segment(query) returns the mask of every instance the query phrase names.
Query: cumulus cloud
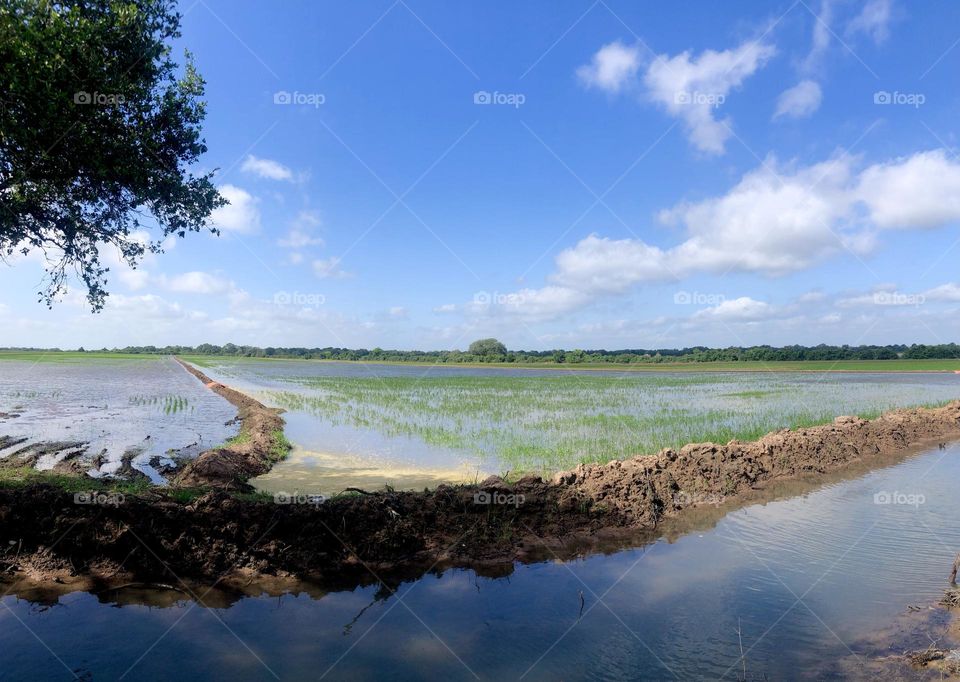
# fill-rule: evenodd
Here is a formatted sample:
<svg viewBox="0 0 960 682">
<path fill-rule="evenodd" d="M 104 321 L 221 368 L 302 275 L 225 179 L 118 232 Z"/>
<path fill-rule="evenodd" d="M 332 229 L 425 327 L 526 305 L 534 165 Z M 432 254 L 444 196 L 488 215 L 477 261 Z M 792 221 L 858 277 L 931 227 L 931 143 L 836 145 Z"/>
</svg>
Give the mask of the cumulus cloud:
<svg viewBox="0 0 960 682">
<path fill-rule="evenodd" d="M 960 220 L 960 164 L 948 158 L 943 149 L 919 153 L 887 163 L 872 166 L 862 174 L 856 196 L 868 207 L 871 221 L 880 228 L 935 228 L 949 222 Z"/>
<path fill-rule="evenodd" d="M 262 178 L 283 181 L 291 181 L 295 178 L 291 169 L 276 161 L 263 158 L 259 158 L 253 155 L 248 155 L 241 166 L 242 171 L 256 175 Z"/>
<path fill-rule="evenodd" d="M 747 296 L 729 300 L 725 300 L 718 304 L 696 312 L 693 317 L 697 319 L 713 319 L 725 321 L 754 321 L 768 317 L 772 310 L 772 306 L 765 302 L 755 300 Z"/>
<path fill-rule="evenodd" d="M 688 50 L 673 57 L 662 55 L 651 63 L 643 77 L 643 82 L 650 99 L 664 108 L 668 113 L 684 122 L 693 146 L 704 153 L 721 154 L 725 151 L 725 144 L 730 135 L 730 118 L 718 120 L 715 115 L 729 93 L 742 85 L 744 81 L 762 67 L 777 52 L 773 45 L 750 41 L 735 48 L 722 51 L 707 50 L 694 58 Z"/>
<path fill-rule="evenodd" d="M 408 315 L 408 311 L 405 307 L 401 306 L 392 306 L 388 311 L 389 317 L 396 319 L 405 319 Z"/>
<path fill-rule="evenodd" d="M 584 85 L 602 90 L 613 94 L 620 92 L 628 83 L 632 82 L 640 66 L 640 57 L 638 47 L 625 45 L 619 41 L 615 41 L 600 48 L 593 56 L 590 64 L 579 67 L 576 72 L 579 79 Z"/>
<path fill-rule="evenodd" d="M 215 210 L 211 216 L 211 224 L 224 231 L 245 234 L 257 232 L 260 228 L 261 218 L 257 204 L 258 200 L 242 188 L 229 184 L 219 187 L 219 191 L 230 203 Z"/>
<path fill-rule="evenodd" d="M 803 118 L 812 115 L 820 106 L 822 99 L 822 91 L 819 84 L 811 80 L 804 80 L 793 87 L 782 92 L 778 98 L 774 118 L 785 116 L 791 118 Z"/>
<path fill-rule="evenodd" d="M 676 280 L 699 274 L 739 272 L 778 276 L 807 269 L 843 252 L 865 255 L 877 245 L 877 234 L 884 229 L 931 229 L 960 221 L 960 163 L 949 160 L 943 150 L 935 150 L 860 169 L 857 158 L 844 154 L 804 168 L 781 164 L 771 157 L 759 168 L 748 173 L 726 193 L 699 201 L 682 203 L 660 212 L 660 221 L 683 229 L 684 239 L 670 248 L 656 247 L 636 238 L 614 239 L 592 234 L 558 254 L 547 285 L 538 289 L 527 288 L 467 307 L 468 312 L 516 314 L 532 319 L 549 319 L 577 310 L 606 295 L 625 293 L 637 284 Z M 738 307 L 756 312 L 759 308 L 739 299 Z M 734 302 L 717 311 L 731 314 Z"/>
</svg>

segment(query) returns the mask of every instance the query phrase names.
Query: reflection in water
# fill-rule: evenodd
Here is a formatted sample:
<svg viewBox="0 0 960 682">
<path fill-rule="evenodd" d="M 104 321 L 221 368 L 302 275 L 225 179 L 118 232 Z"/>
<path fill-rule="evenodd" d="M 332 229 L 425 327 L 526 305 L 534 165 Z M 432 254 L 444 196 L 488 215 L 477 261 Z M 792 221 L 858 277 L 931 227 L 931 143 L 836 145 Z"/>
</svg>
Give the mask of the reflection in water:
<svg viewBox="0 0 960 682">
<path fill-rule="evenodd" d="M 890 648 L 872 635 L 902 618 L 911 604 L 925 607 L 939 598 L 960 539 L 960 498 L 954 493 L 960 474 L 960 446 L 951 446 L 851 480 L 837 481 L 797 496 L 753 504 L 718 518 L 722 509 L 708 507 L 695 514 L 690 527 L 674 521 L 663 538 L 635 548 L 579 556 L 564 552 L 564 560 L 493 567 L 493 576 L 467 569 L 441 570 L 414 578 L 395 576 L 381 583 L 368 574 L 366 584 L 273 586 L 237 585 L 250 597 L 202 586 L 191 588 L 209 608 L 200 608 L 177 590 L 146 591 L 137 586 L 94 594 L 77 592 L 48 599 L 42 608 L 24 591 L 4 598 L 0 616 L 0 665 L 11 678 L 69 677 L 64 666 L 33 636 L 33 632 L 72 670 L 95 679 L 115 679 L 131 669 L 128 679 L 319 679 L 438 679 L 737 679 L 746 668 L 748 679 L 875 678 L 867 659 Z"/>
</svg>

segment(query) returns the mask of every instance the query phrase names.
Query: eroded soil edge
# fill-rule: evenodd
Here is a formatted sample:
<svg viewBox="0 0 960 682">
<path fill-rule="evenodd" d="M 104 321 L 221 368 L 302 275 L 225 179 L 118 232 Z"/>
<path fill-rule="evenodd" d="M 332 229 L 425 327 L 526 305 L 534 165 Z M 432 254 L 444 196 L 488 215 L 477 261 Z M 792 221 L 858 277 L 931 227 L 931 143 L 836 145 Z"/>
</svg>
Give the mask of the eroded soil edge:
<svg viewBox="0 0 960 682">
<path fill-rule="evenodd" d="M 237 408 L 241 427 L 239 435 L 226 445 L 204 451 L 184 466 L 172 481 L 174 485 L 184 487 L 203 487 L 234 488 L 241 487 L 249 478 L 266 473 L 277 460 L 285 456 L 289 447 L 282 435 L 285 421 L 279 416 L 282 410 L 267 407 L 250 397 L 218 382 L 212 380 L 196 368 L 176 358 L 177 362 L 188 372 Z"/>
<path fill-rule="evenodd" d="M 402 568 L 418 574 L 435 567 L 544 558 L 542 548 L 559 553 L 573 544 L 618 532 L 656 529 L 686 509 L 715 499 L 746 500 L 767 484 L 858 466 L 879 465 L 887 457 L 960 436 L 959 400 L 941 408 L 897 410 L 871 421 L 846 416 L 820 427 L 770 433 L 757 441 L 697 444 L 602 465 L 582 465 L 546 481 L 530 476 L 510 486 L 494 476 L 477 486 L 441 486 L 431 492 L 382 492 L 339 497 L 320 504 L 282 504 L 242 498 L 223 490 L 214 490 L 188 502 L 178 500 L 172 491 L 126 497 L 121 504 L 77 505 L 72 495 L 46 485 L 0 490 L 0 576 L 8 580 L 55 580 L 67 583 L 80 577 L 104 581 L 205 579 L 257 575 L 336 581 L 369 581 Z M 195 480 L 215 479 L 224 450 L 216 450 L 182 476 Z M 256 471 L 262 464 L 248 449 L 229 449 L 228 462 L 239 463 L 243 472 Z M 233 391 L 241 409 L 252 409 L 251 419 L 282 423 L 275 412 L 264 413 L 244 401 L 257 402 Z"/>
</svg>

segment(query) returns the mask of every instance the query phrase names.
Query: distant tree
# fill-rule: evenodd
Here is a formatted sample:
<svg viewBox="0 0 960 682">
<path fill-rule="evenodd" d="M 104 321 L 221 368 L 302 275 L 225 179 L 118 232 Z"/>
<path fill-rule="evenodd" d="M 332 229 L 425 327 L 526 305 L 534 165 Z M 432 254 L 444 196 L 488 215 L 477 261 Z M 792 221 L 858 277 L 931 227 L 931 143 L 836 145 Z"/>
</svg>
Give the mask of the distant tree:
<svg viewBox="0 0 960 682">
<path fill-rule="evenodd" d="M 505 355 L 508 352 L 506 346 L 495 338 L 486 338 L 475 341 L 471 343 L 468 349 L 468 353 L 482 357 Z"/>
<path fill-rule="evenodd" d="M 134 267 L 146 251 L 161 253 L 162 238 L 201 230 L 214 209 L 227 203 L 212 184 L 212 173 L 194 177 L 187 169 L 207 150 L 199 129 L 205 114 L 204 83 L 188 55 L 181 74 L 171 56 L 170 42 L 180 36 L 176 0 L 3 0 L 0 9 L 0 258 L 39 249 L 47 258 L 47 277 L 39 294 L 49 307 L 66 289 L 70 269 L 86 284 L 88 304 L 97 312 L 105 304 L 108 269 L 100 263 L 100 248 L 113 245 L 125 262 Z M 160 232 L 145 240 L 135 233 L 157 226 Z"/>
</svg>

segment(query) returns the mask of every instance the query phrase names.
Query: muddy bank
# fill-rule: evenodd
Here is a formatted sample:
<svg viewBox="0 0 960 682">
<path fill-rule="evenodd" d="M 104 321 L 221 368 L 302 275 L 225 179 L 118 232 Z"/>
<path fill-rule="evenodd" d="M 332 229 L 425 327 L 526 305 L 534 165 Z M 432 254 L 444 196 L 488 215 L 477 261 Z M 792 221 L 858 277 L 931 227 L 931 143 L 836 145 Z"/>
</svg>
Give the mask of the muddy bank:
<svg viewBox="0 0 960 682">
<path fill-rule="evenodd" d="M 354 580 L 400 570 L 424 571 L 443 566 L 488 564 L 497 571 L 513 560 L 535 560 L 568 553 L 570 548 L 602 543 L 607 538 L 666 530 L 681 511 L 714 506 L 719 499 L 732 508 L 756 495 L 756 490 L 793 479 L 816 477 L 823 473 L 886 463 L 889 457 L 960 436 L 960 401 L 942 408 L 899 410 L 872 421 L 844 416 L 825 426 L 770 434 L 757 441 L 694 445 L 606 465 L 581 466 L 547 481 L 529 476 L 510 486 L 494 476 L 478 486 L 441 486 L 431 492 L 356 492 L 325 501 L 289 497 L 278 503 L 214 490 L 188 502 L 174 490 L 77 504 L 72 495 L 48 486 L 0 490 L 0 574 L 9 579 L 68 580 L 80 575 L 106 580 L 173 580 L 182 577 L 210 578 L 240 574 L 287 576 L 325 580 Z"/>
<path fill-rule="evenodd" d="M 196 368 L 176 358 L 177 362 L 188 372 L 238 409 L 237 417 L 241 426 L 239 435 L 223 446 L 203 451 L 194 459 L 187 463 L 172 481 L 173 485 L 183 487 L 194 487 L 243 488 L 246 480 L 267 472 L 274 463 L 285 456 L 290 448 L 283 435 L 284 420 L 279 416 L 283 410 L 268 408 L 252 398 L 212 380 Z"/>
</svg>

